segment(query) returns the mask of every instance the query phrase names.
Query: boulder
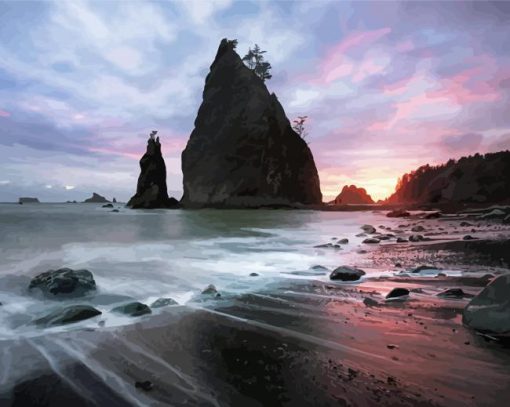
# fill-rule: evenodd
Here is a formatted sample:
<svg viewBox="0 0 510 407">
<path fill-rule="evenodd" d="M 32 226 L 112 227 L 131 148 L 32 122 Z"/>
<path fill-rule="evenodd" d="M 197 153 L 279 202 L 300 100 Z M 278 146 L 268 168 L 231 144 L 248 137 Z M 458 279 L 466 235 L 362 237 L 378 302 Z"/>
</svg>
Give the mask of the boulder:
<svg viewBox="0 0 510 407">
<path fill-rule="evenodd" d="M 413 232 L 421 232 L 425 231 L 425 228 L 423 226 L 419 225 L 412 227 L 411 230 Z"/>
<path fill-rule="evenodd" d="M 172 305 L 178 305 L 178 303 L 174 300 L 171 298 L 159 298 L 150 305 L 151 308 L 159 308 Z"/>
<path fill-rule="evenodd" d="M 96 290 L 96 284 L 91 272 L 87 270 L 73 270 L 69 268 L 63 268 L 56 270 L 50 270 L 34 277 L 29 284 L 29 290 L 38 289 L 45 295 L 51 298 L 65 296 L 76 297 L 85 295 L 87 292 Z"/>
<path fill-rule="evenodd" d="M 410 216 L 410 213 L 402 209 L 396 209 L 398 210 L 394 210 L 387 213 L 386 216 L 389 217 L 395 218 L 398 217 L 406 217 Z"/>
<path fill-rule="evenodd" d="M 103 208 L 112 208 L 114 207 L 112 203 L 110 203 L 102 205 Z"/>
<path fill-rule="evenodd" d="M 338 240 L 338 243 L 341 244 L 348 244 L 349 242 L 350 241 L 346 238 L 345 238 Z"/>
<path fill-rule="evenodd" d="M 424 219 L 436 219 L 441 217 L 442 216 L 441 212 L 431 212 L 433 213 L 428 213 L 424 215 Z"/>
<path fill-rule="evenodd" d="M 364 239 L 362 243 L 367 244 L 376 244 L 380 243 L 380 240 L 376 238 L 366 238 L 368 239 Z"/>
<path fill-rule="evenodd" d="M 364 305 L 368 307 L 374 307 L 379 305 L 379 303 L 375 300 L 369 297 L 365 297 L 363 301 Z"/>
<path fill-rule="evenodd" d="M 442 270 L 439 268 L 434 266 L 428 265 L 421 265 L 412 270 L 411 273 L 415 273 L 432 272 L 436 273 L 437 271 Z"/>
<path fill-rule="evenodd" d="M 149 137 L 146 150 L 140 161 L 140 174 L 138 180 L 136 194 L 128 201 L 127 206 L 133 209 L 173 208 L 179 207 L 178 201 L 174 198 L 169 198 L 168 195 L 166 181 L 166 168 L 164 159 L 162 155 L 161 146 L 159 137 L 155 137 L 156 131 L 153 131 Z"/>
<path fill-rule="evenodd" d="M 332 271 L 329 277 L 331 280 L 350 281 L 355 281 L 359 280 L 362 276 L 366 274 L 363 270 L 348 266 L 340 266 Z"/>
<path fill-rule="evenodd" d="M 409 297 L 410 291 L 407 289 L 398 287 L 393 289 L 386 295 L 386 299 L 389 300 L 405 300 Z"/>
<path fill-rule="evenodd" d="M 215 286 L 211 284 L 210 283 L 202 292 L 202 294 L 209 295 L 214 295 L 219 294 Z"/>
<path fill-rule="evenodd" d="M 203 100 L 198 112 L 191 135 L 182 154 L 183 187 L 184 193 L 181 202 L 184 207 L 215 207 L 232 208 L 239 207 L 252 208 L 263 207 L 298 206 L 304 204 L 322 204 L 322 198 L 318 174 L 312 154 L 306 141 L 293 130 L 277 97 L 268 91 L 263 80 L 245 65 L 235 50 L 235 42 L 223 38 L 205 81 Z"/>
<path fill-rule="evenodd" d="M 321 265 L 315 265 L 310 268 L 311 270 L 320 271 L 329 271 L 329 269 L 328 268 Z"/>
<path fill-rule="evenodd" d="M 414 234 L 409 236 L 409 241 L 412 242 L 418 242 L 423 241 L 425 240 L 423 236 L 418 234 Z"/>
<path fill-rule="evenodd" d="M 109 203 L 109 201 L 104 197 L 94 192 L 91 197 L 85 200 L 84 203 Z"/>
<path fill-rule="evenodd" d="M 138 302 L 132 302 L 127 304 L 116 307 L 112 310 L 112 312 L 124 314 L 133 317 L 141 316 L 146 314 L 150 314 L 152 312 L 150 308 L 145 304 Z"/>
<path fill-rule="evenodd" d="M 396 241 L 397 243 L 401 243 L 408 242 L 408 240 L 402 237 L 398 237 Z"/>
<path fill-rule="evenodd" d="M 97 316 L 102 314 L 101 312 L 93 307 L 86 305 L 71 305 L 56 310 L 45 316 L 34 321 L 35 325 L 50 326 L 61 325 L 73 323 L 77 322 Z"/>
<path fill-rule="evenodd" d="M 469 227 L 474 226 L 471 223 L 464 221 L 460 223 L 460 226 L 463 227 Z"/>
<path fill-rule="evenodd" d="M 477 240 L 477 238 L 472 236 L 473 235 L 465 235 L 463 238 L 463 240 Z"/>
<path fill-rule="evenodd" d="M 470 301 L 463 311 L 463 324 L 480 332 L 492 334 L 510 334 L 510 274 L 506 274 L 497 277 Z"/>
<path fill-rule="evenodd" d="M 462 289 L 458 288 L 452 288 L 445 290 L 437 294 L 438 297 L 447 298 L 461 299 L 467 297 L 471 297 L 471 295 L 464 292 Z"/>
<path fill-rule="evenodd" d="M 376 228 L 371 225 L 364 224 L 361 228 L 364 232 L 368 234 L 372 234 L 376 233 Z"/>
</svg>

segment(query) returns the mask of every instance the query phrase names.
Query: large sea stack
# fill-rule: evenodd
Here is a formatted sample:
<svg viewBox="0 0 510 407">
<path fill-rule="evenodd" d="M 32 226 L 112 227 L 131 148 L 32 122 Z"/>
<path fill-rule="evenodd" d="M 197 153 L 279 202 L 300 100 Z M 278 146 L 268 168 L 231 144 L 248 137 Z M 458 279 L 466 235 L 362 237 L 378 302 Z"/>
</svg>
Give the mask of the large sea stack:
<svg viewBox="0 0 510 407">
<path fill-rule="evenodd" d="M 205 82 L 203 101 L 199 109 L 194 128 L 186 147 L 182 154 L 182 164 L 184 193 L 181 203 L 186 207 L 248 208 L 270 206 L 298 206 L 304 204 L 320 204 L 322 200 L 318 175 L 312 154 L 305 141 L 293 131 L 282 107 L 274 93 L 270 94 L 264 83 L 252 70 L 245 66 L 237 53 L 233 42 L 223 39 Z"/>
<path fill-rule="evenodd" d="M 152 132 L 147 143 L 147 149 L 140 161 L 140 166 L 141 170 L 137 185 L 137 192 L 129 201 L 127 205 L 134 209 L 170 208 L 177 207 L 178 201 L 173 198 L 168 197 L 166 181 L 166 166 L 161 151 L 161 144 L 158 137 L 155 137 L 156 132 Z"/>
<path fill-rule="evenodd" d="M 341 193 L 330 203 L 335 205 L 346 204 L 374 204 L 374 201 L 364 188 L 359 188 L 354 185 L 346 185 L 342 188 Z"/>
</svg>

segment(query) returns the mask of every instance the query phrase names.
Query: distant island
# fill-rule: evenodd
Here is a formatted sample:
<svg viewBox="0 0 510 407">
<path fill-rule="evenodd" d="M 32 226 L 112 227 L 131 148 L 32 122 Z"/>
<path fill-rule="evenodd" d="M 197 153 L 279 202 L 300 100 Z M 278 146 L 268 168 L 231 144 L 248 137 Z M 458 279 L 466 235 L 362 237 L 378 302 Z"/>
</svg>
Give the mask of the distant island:
<svg viewBox="0 0 510 407">
<path fill-rule="evenodd" d="M 39 199 L 34 197 L 20 197 L 18 200 L 19 205 L 20 204 L 33 203 L 40 203 Z"/>
<path fill-rule="evenodd" d="M 330 204 L 338 205 L 343 204 L 373 204 L 375 203 L 371 197 L 364 188 L 359 188 L 354 185 L 345 185 L 342 189 L 340 193 Z"/>
<path fill-rule="evenodd" d="M 89 199 L 84 200 L 84 203 L 111 203 L 106 198 L 94 192 L 92 196 L 93 197 L 87 198 Z"/>
</svg>

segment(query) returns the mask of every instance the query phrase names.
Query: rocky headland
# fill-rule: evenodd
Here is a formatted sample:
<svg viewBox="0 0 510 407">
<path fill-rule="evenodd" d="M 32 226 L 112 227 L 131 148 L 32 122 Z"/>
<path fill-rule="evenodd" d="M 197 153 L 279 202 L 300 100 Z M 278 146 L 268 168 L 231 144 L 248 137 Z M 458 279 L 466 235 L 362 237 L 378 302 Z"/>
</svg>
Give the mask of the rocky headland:
<svg viewBox="0 0 510 407">
<path fill-rule="evenodd" d="M 84 200 L 84 203 L 108 203 L 111 201 L 109 201 L 103 196 L 94 192 L 90 198 Z"/>
</svg>

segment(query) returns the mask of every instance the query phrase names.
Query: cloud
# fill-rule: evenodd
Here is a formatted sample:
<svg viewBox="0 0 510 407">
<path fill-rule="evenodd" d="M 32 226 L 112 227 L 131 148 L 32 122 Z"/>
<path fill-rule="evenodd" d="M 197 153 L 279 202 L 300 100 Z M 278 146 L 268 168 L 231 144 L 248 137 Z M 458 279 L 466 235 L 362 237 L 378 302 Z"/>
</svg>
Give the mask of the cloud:
<svg viewBox="0 0 510 407">
<path fill-rule="evenodd" d="M 449 135 L 443 137 L 441 141 L 441 146 L 447 150 L 448 152 L 456 155 L 464 153 L 464 152 L 469 153 L 478 150 L 483 140 L 483 135 L 476 133 L 465 133 L 467 134 Z"/>
</svg>

